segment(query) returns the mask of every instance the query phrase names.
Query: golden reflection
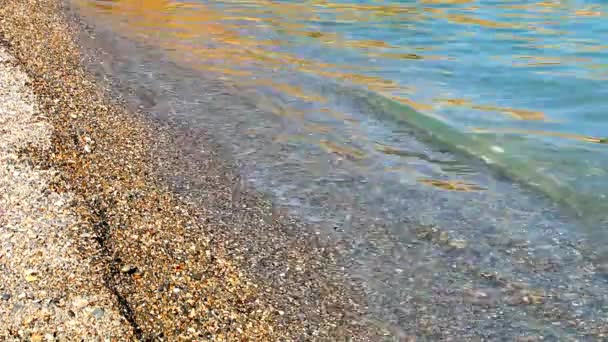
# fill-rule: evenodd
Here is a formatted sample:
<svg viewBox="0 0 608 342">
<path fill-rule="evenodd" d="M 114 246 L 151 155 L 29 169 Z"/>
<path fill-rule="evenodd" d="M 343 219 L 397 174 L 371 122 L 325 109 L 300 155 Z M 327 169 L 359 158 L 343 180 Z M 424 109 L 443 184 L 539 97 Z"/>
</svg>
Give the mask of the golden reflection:
<svg viewBox="0 0 608 342">
<path fill-rule="evenodd" d="M 326 103 L 327 99 L 320 95 L 306 93 L 302 88 L 284 83 L 275 82 L 267 79 L 263 79 L 261 80 L 257 80 L 251 83 L 258 85 L 267 86 L 271 88 L 279 91 L 292 97 L 300 99 L 304 101 L 314 102 L 319 103 Z"/>
<path fill-rule="evenodd" d="M 522 120 L 545 121 L 546 118 L 543 112 L 537 111 L 533 111 L 521 109 L 517 109 L 506 107 L 501 107 L 489 105 L 482 105 L 476 104 L 468 100 L 464 99 L 435 99 L 435 102 L 445 105 L 458 106 L 464 107 L 477 110 L 489 112 L 496 112 L 513 117 L 514 118 Z"/>
<path fill-rule="evenodd" d="M 403 156 L 407 156 L 407 153 L 397 148 L 390 146 L 376 143 L 374 146 L 376 150 L 382 153 L 392 155 Z"/>
<path fill-rule="evenodd" d="M 410 13 L 417 13 L 418 10 L 414 7 L 411 7 L 399 5 L 376 5 L 366 4 L 344 3 L 332 3 L 320 0 L 321 1 L 313 1 L 315 7 L 319 7 L 337 10 L 342 10 L 348 12 L 362 12 L 376 15 L 384 17 L 388 16 L 392 16 Z"/>
<path fill-rule="evenodd" d="M 439 179 L 419 179 L 418 181 L 424 184 L 428 185 L 445 190 L 451 191 L 468 192 L 482 191 L 486 189 L 475 184 L 463 182 L 464 181 L 437 180 Z"/>
<path fill-rule="evenodd" d="M 365 153 L 358 149 L 340 144 L 327 140 L 322 140 L 318 142 L 322 149 L 328 153 L 335 154 L 347 159 L 352 160 L 359 160 L 365 158 Z"/>
<path fill-rule="evenodd" d="M 332 130 L 330 126 L 313 123 L 309 123 L 304 126 L 305 130 L 309 132 L 316 133 L 327 134 L 331 132 Z"/>
<path fill-rule="evenodd" d="M 587 6 L 578 10 L 574 11 L 574 15 L 581 17 L 596 17 L 601 16 L 604 14 L 603 13 L 597 5 L 590 5 L 592 6 Z"/>
<path fill-rule="evenodd" d="M 358 74 L 335 71 L 327 71 L 321 70 L 316 72 L 316 74 L 335 79 L 347 81 L 352 84 L 363 86 L 370 90 L 380 93 L 381 92 L 393 91 L 410 92 L 413 88 L 400 85 L 394 81 L 385 79 L 380 77 L 363 75 L 364 74 Z"/>
<path fill-rule="evenodd" d="M 447 19 L 453 22 L 461 24 L 471 24 L 478 25 L 491 28 L 516 28 L 519 26 L 515 24 L 498 22 L 469 16 L 454 14 L 448 14 Z"/>
<path fill-rule="evenodd" d="M 495 129 L 473 128 L 472 131 L 473 133 L 484 134 L 512 134 L 531 135 L 535 135 L 562 138 L 597 144 L 608 144 L 608 138 L 593 137 L 589 136 L 574 134 L 571 133 L 555 132 L 536 130 L 514 129 Z"/>
<path fill-rule="evenodd" d="M 185 2 L 174 0 L 74 0 L 97 13 L 103 13 L 127 29 L 122 32 L 159 45 L 174 59 L 195 68 L 243 79 L 242 83 L 265 86 L 303 101 L 325 103 L 328 99 L 315 91 L 280 82 L 273 78 L 276 71 L 292 70 L 312 75 L 345 81 L 383 95 L 430 115 L 436 115 L 434 104 L 421 103 L 409 98 L 413 91 L 413 87 L 371 73 L 375 71 L 370 67 L 355 66 L 303 58 L 295 54 L 278 51 L 277 45 L 318 44 L 324 49 L 353 49 L 370 58 L 401 60 L 413 63 L 424 63 L 429 60 L 454 60 L 453 56 L 442 56 L 438 46 L 402 46 L 393 40 L 351 38 L 347 31 L 329 30 L 322 22 L 350 25 L 365 22 L 377 29 L 386 27 L 421 29 L 421 22 L 439 19 L 473 28 L 467 34 L 475 34 L 480 27 L 491 29 L 497 41 L 522 41 L 516 46 L 541 51 L 536 55 L 501 56 L 513 67 L 538 67 L 539 72 L 551 71 L 550 75 L 568 75 L 553 71 L 552 66 L 570 66 L 585 63 L 590 72 L 588 76 L 575 75 L 591 79 L 607 79 L 601 64 L 592 58 L 579 58 L 547 56 L 545 52 L 550 49 L 559 51 L 564 44 L 551 41 L 542 43 L 544 36 L 563 34 L 561 22 L 573 18 L 591 18 L 605 15 L 602 5 L 582 5 L 556 0 L 512 4 L 494 5 L 503 10 L 494 17 L 483 16 L 481 2 L 472 0 L 423 0 L 414 4 L 378 1 L 371 3 L 339 2 L 323 0 L 306 0 L 295 2 L 264 0 L 230 0 L 225 3 L 238 6 L 215 7 L 201 2 Z M 546 115 L 540 111 L 504 107 L 488 104 L 476 104 L 464 99 L 439 99 L 434 102 L 488 112 L 495 112 L 522 120 L 547 121 Z M 600 45 L 599 39 L 581 42 L 567 42 L 579 53 L 598 53 L 608 51 L 608 45 Z M 270 38 L 261 38 L 245 31 L 248 25 L 257 29 L 270 29 L 281 34 Z M 538 21 L 548 12 L 558 13 L 554 21 Z M 438 52 L 431 56 L 425 52 L 434 49 Z M 276 110 L 281 115 L 285 115 L 285 110 Z M 448 76 L 452 71 L 442 70 Z M 261 74 L 252 72 L 261 69 Z"/>
<path fill-rule="evenodd" d="M 426 104 L 414 101 L 410 99 L 402 97 L 392 97 L 392 99 L 398 102 L 405 104 L 414 109 L 423 112 L 430 111 L 434 108 L 432 107 L 434 106 Z"/>
<path fill-rule="evenodd" d="M 464 4 L 473 2 L 476 0 L 422 0 L 421 3 L 430 4 Z"/>
<path fill-rule="evenodd" d="M 576 62 L 589 62 L 593 59 L 588 58 L 576 57 L 566 58 L 568 57 L 560 57 L 540 56 L 522 55 L 520 56 L 514 56 L 514 59 L 521 60 L 525 60 L 530 61 L 522 64 L 513 64 L 513 66 L 535 66 L 554 65 L 565 64 L 569 61 Z M 555 46 L 558 48 L 560 46 Z"/>
</svg>

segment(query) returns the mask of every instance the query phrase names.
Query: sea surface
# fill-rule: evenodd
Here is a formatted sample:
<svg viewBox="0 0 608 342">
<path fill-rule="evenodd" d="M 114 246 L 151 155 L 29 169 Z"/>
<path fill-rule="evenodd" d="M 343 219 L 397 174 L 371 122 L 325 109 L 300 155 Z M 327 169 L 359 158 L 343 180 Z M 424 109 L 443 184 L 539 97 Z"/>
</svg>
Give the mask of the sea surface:
<svg viewBox="0 0 608 342">
<path fill-rule="evenodd" d="M 455 0 L 391 1 L 269 1 L 73 0 L 82 15 L 108 41 L 108 35 L 119 37 L 103 71 L 130 87 L 153 117 L 207 129 L 231 154 L 242 171 L 244 183 L 269 194 L 289 211 L 321 226 L 344 245 L 349 272 L 364 284 L 371 308 L 395 331 L 407 331 L 426 319 L 449 322 L 455 316 L 466 317 L 449 328 L 460 334 L 483 331 L 487 338 L 534 334 L 557 340 L 592 335 L 605 327 L 608 314 L 608 29 L 608 4 L 600 1 L 479 1 Z"/>
</svg>

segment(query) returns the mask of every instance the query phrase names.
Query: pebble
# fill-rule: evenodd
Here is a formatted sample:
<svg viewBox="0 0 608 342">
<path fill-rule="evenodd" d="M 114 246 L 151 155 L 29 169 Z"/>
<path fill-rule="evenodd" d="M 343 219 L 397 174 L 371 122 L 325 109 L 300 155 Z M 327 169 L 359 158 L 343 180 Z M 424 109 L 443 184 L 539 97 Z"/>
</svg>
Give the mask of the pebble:
<svg viewBox="0 0 608 342">
<path fill-rule="evenodd" d="M 38 271 L 31 269 L 25 271 L 25 280 L 28 282 L 33 282 L 38 280 Z"/>
<path fill-rule="evenodd" d="M 7 293 L 5 293 L 1 295 L 0 298 L 3 300 L 7 301 L 11 298 L 11 294 Z"/>
<path fill-rule="evenodd" d="M 496 145 L 492 145 L 494 146 L 491 146 L 491 150 L 497 153 L 504 153 L 504 149 L 501 147 Z"/>
<path fill-rule="evenodd" d="M 86 299 L 82 298 L 78 298 L 74 300 L 73 303 L 74 308 L 79 309 L 81 309 L 85 307 L 89 304 L 89 301 Z"/>
<path fill-rule="evenodd" d="M 105 313 L 104 309 L 97 307 L 99 308 L 95 308 L 91 313 L 95 318 L 99 319 L 103 318 L 103 317 Z"/>
<path fill-rule="evenodd" d="M 449 240 L 449 236 L 447 232 L 445 231 L 441 231 L 440 235 L 439 233 L 439 239 L 438 237 L 439 243 L 444 244 L 448 242 Z"/>
<path fill-rule="evenodd" d="M 13 307 L 13 312 L 17 312 L 21 310 L 22 308 L 23 310 L 24 305 L 21 303 L 15 303 Z"/>
<path fill-rule="evenodd" d="M 467 242 L 468 241 L 455 239 L 456 240 L 451 240 L 448 242 L 448 246 L 449 246 L 456 249 L 463 249 L 467 247 Z"/>
<path fill-rule="evenodd" d="M 133 274 L 137 271 L 137 267 L 136 266 L 127 264 L 128 265 L 123 265 L 120 270 L 122 273 Z"/>
<path fill-rule="evenodd" d="M 497 291 L 493 289 L 487 288 L 482 289 L 473 289 L 465 291 L 465 300 L 470 303 L 476 305 L 489 306 L 493 306 L 498 304 L 499 299 L 499 295 Z"/>
<path fill-rule="evenodd" d="M 527 305 L 533 305 L 542 304 L 544 300 L 544 299 L 542 295 L 534 294 L 527 294 L 522 297 L 522 302 Z"/>
</svg>

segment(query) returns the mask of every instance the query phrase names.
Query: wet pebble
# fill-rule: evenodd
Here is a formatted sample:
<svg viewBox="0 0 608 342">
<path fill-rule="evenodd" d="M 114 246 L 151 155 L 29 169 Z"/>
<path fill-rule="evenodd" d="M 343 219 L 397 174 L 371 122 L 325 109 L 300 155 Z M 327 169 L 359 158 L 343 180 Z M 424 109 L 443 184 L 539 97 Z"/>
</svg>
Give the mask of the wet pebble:
<svg viewBox="0 0 608 342">
<path fill-rule="evenodd" d="M 608 279 L 608 262 L 604 263 L 603 263 L 596 266 L 596 272 L 600 275 Z"/>
<path fill-rule="evenodd" d="M 486 288 L 482 289 L 469 289 L 464 292 L 464 300 L 469 303 L 475 305 L 490 306 L 494 306 L 498 304 L 500 299 L 500 293 L 495 289 Z"/>
<path fill-rule="evenodd" d="M 463 249 L 467 247 L 467 241 L 463 240 L 455 239 L 454 240 L 450 240 L 447 245 L 455 249 Z"/>
</svg>

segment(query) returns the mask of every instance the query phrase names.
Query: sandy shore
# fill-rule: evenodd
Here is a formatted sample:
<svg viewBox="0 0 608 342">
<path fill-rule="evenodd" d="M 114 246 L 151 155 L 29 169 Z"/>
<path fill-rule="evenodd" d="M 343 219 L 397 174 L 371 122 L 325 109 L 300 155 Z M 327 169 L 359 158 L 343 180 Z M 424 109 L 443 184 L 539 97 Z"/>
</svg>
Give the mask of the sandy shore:
<svg viewBox="0 0 608 342">
<path fill-rule="evenodd" d="M 172 193 L 160 182 L 154 169 L 172 166 L 171 149 L 160 151 L 158 147 L 178 143 L 118 103 L 81 68 L 81 52 L 58 0 L 0 0 L 0 40 L 14 59 L 2 51 L 0 59 L 0 119 L 3 123 L 0 146 L 2 200 L 0 204 L 0 279 L 0 337 L 37 340 L 206 340 L 225 341 L 248 340 L 376 340 L 387 338 L 390 332 L 371 326 L 357 297 L 335 274 L 332 252 L 311 238 L 287 234 L 298 223 L 275 213 L 269 203 L 236 187 L 231 171 L 216 155 L 210 155 L 201 168 L 202 182 L 209 194 L 204 203 L 192 203 Z"/>
</svg>

